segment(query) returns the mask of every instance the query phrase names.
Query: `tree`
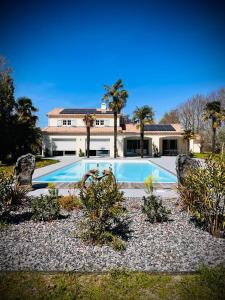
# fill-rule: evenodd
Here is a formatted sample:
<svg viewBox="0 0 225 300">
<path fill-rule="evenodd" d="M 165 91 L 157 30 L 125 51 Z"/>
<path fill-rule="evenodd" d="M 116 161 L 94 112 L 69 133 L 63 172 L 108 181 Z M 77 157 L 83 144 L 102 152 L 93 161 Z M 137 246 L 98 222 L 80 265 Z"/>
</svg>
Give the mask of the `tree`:
<svg viewBox="0 0 225 300">
<path fill-rule="evenodd" d="M 135 111 L 133 113 L 133 121 L 139 125 L 137 125 L 140 129 L 140 150 L 141 158 L 143 158 L 144 139 L 144 135 L 145 125 L 153 123 L 154 119 L 154 113 L 151 107 L 146 105 L 145 106 L 139 107 L 137 107 Z"/>
<path fill-rule="evenodd" d="M 40 149 L 42 135 L 41 134 L 41 130 L 36 125 L 37 117 L 34 113 L 38 111 L 33 105 L 31 99 L 24 97 L 20 98 L 16 101 L 14 97 L 14 87 L 13 80 L 11 76 L 11 69 L 8 67 L 5 59 L 0 56 L 0 139 L 2 142 L 0 152 L 0 160 L 4 162 L 13 162 L 19 156 L 28 152 L 35 153 Z"/>
<path fill-rule="evenodd" d="M 178 112 L 177 109 L 175 109 L 165 113 L 163 117 L 161 119 L 159 123 L 160 124 L 173 124 L 180 123 L 179 118 Z"/>
<path fill-rule="evenodd" d="M 213 102 L 208 102 L 205 107 L 205 109 L 203 115 L 203 119 L 206 120 L 211 120 L 212 136 L 212 152 L 215 153 L 216 149 L 216 135 L 217 127 L 218 129 L 221 125 L 221 123 L 225 118 L 225 110 L 221 108 L 221 104 L 220 101 L 211 101 Z"/>
<path fill-rule="evenodd" d="M 6 66 L 5 60 L 1 56 L 0 61 L 0 140 L 2 141 L 0 155 L 0 160 L 3 161 L 6 159 L 10 159 L 12 144 L 14 140 L 14 136 L 15 132 L 13 131 L 14 115 L 15 100 L 14 97 L 14 86 L 12 78 L 10 76 L 10 70 Z"/>
<path fill-rule="evenodd" d="M 35 124 L 37 120 L 37 116 L 33 115 L 34 112 L 35 114 L 38 110 L 33 105 L 32 100 L 26 97 L 21 97 L 17 99 L 17 101 L 15 105 L 16 109 L 16 113 L 18 117 L 18 120 L 22 122 L 30 122 L 31 124 Z"/>
<path fill-rule="evenodd" d="M 190 139 L 193 139 L 195 136 L 194 132 L 190 129 L 184 130 L 184 133 L 181 135 L 183 135 L 183 139 L 187 142 L 186 150 L 188 154 L 190 150 Z"/>
<path fill-rule="evenodd" d="M 116 83 L 111 86 L 112 87 L 105 85 L 104 87 L 106 91 L 106 92 L 103 97 L 103 101 L 109 102 L 109 108 L 112 109 L 114 116 L 114 158 L 118 157 L 117 156 L 117 121 L 118 115 L 126 104 L 127 99 L 128 97 L 128 93 L 127 91 L 123 89 L 123 85 L 122 80 L 119 79 Z"/>
<path fill-rule="evenodd" d="M 95 116 L 91 114 L 86 114 L 84 117 L 83 121 L 84 121 L 86 127 L 87 137 L 87 158 L 89 158 L 90 144 L 90 128 L 93 127 L 94 121 L 95 120 Z"/>
<path fill-rule="evenodd" d="M 177 111 L 180 122 L 181 125 L 184 130 L 191 130 L 199 134 L 201 132 L 205 125 L 201 117 L 207 102 L 206 98 L 202 95 L 197 94 L 189 99 L 185 102 L 179 106 L 178 105 Z"/>
</svg>

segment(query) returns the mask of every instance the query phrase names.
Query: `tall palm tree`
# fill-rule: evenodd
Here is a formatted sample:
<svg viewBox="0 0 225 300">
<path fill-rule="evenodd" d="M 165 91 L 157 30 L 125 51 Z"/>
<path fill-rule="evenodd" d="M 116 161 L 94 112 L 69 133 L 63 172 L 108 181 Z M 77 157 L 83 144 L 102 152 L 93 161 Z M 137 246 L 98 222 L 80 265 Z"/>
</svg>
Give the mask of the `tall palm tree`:
<svg viewBox="0 0 225 300">
<path fill-rule="evenodd" d="M 30 122 L 34 126 L 37 120 L 37 116 L 36 116 L 32 114 L 38 111 L 33 105 L 32 100 L 26 97 L 21 97 L 17 99 L 16 106 L 16 114 L 18 118 L 19 121 L 26 122 Z"/>
<path fill-rule="evenodd" d="M 193 139 L 195 136 L 195 132 L 194 134 L 193 130 L 189 129 L 185 129 L 187 130 L 184 130 L 183 134 L 181 135 L 183 135 L 183 139 L 185 140 L 187 144 L 186 145 L 186 150 L 187 154 L 189 153 L 190 149 L 190 139 Z"/>
<path fill-rule="evenodd" d="M 85 115 L 83 120 L 86 126 L 87 138 L 87 158 L 89 158 L 90 146 L 90 128 L 93 127 L 94 122 L 95 118 L 95 115 L 91 114 L 87 114 Z"/>
<path fill-rule="evenodd" d="M 225 121 L 225 110 L 221 108 L 221 102 L 219 101 L 211 101 L 213 102 L 208 102 L 205 107 L 205 109 L 203 115 L 203 119 L 206 120 L 211 120 L 212 132 L 213 132 L 212 137 L 212 152 L 215 153 L 216 147 L 216 135 L 217 127 L 218 129 L 221 125 L 221 123 L 224 119 Z"/>
<path fill-rule="evenodd" d="M 140 150 L 141 158 L 143 158 L 144 142 L 144 135 L 145 125 L 148 124 L 152 124 L 154 121 L 154 114 L 153 110 L 150 106 L 147 105 L 140 107 L 137 107 L 135 111 L 133 113 L 133 121 L 139 124 L 136 126 L 140 128 Z"/>
<path fill-rule="evenodd" d="M 109 102 L 109 108 L 112 109 L 114 116 L 114 158 L 118 157 L 117 156 L 117 121 L 118 115 L 126 104 L 127 99 L 128 97 L 128 93 L 127 91 L 123 89 L 123 85 L 122 80 L 119 79 L 116 83 L 111 86 L 104 85 L 106 92 L 104 95 L 102 100 L 108 102 Z"/>
</svg>

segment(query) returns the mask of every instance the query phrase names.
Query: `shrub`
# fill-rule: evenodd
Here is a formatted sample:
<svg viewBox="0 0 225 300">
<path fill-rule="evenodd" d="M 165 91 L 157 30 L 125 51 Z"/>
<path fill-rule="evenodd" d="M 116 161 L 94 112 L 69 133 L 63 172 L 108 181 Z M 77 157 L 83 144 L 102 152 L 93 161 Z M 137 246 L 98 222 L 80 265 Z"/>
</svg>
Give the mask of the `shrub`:
<svg viewBox="0 0 225 300">
<path fill-rule="evenodd" d="M 218 236 L 224 236 L 225 220 L 225 213 L 224 209 L 225 201 L 225 161 L 221 158 L 217 157 L 215 160 L 211 155 L 205 162 L 204 164 L 198 163 L 197 167 L 193 168 L 190 168 L 184 181 L 183 185 L 179 185 L 178 188 L 181 204 L 188 209 L 189 212 L 201 225 L 204 228 L 212 234 Z"/>
<path fill-rule="evenodd" d="M 124 231 L 127 226 L 124 218 L 127 212 L 126 208 L 122 205 L 124 200 L 123 192 L 119 192 L 117 185 L 114 181 L 113 173 L 110 175 L 99 180 L 97 172 L 96 176 L 91 177 L 89 183 L 87 190 L 81 187 L 80 188 L 80 196 L 84 209 L 85 220 L 81 224 L 82 233 L 81 234 L 82 239 L 86 241 L 90 241 L 96 244 L 107 244 L 118 250 L 124 250 L 125 246 L 124 241 L 121 239 L 124 235 Z"/>
<path fill-rule="evenodd" d="M 54 189 L 50 189 L 49 191 L 49 195 L 41 196 L 34 199 L 32 205 L 32 210 L 33 216 L 32 218 L 36 221 L 48 221 L 59 218 L 60 212 L 60 208 L 58 200 L 58 190 Z"/>
<path fill-rule="evenodd" d="M 79 197 L 72 195 L 67 195 L 69 196 L 64 196 L 59 199 L 59 203 L 61 208 L 65 209 L 67 211 L 71 211 L 75 209 L 79 209 L 82 208 L 82 203 L 80 199 L 79 198 Z"/>
<path fill-rule="evenodd" d="M 16 184 L 15 183 L 13 175 L 9 175 L 2 172 L 0 174 L 0 211 L 2 211 L 4 216 L 6 217 L 9 215 L 10 211 L 17 209 L 23 202 L 23 201 L 28 200 L 31 198 L 27 196 L 28 190 L 27 188 L 24 188 Z"/>
<path fill-rule="evenodd" d="M 169 215 L 171 211 L 166 209 L 162 204 L 162 200 L 157 196 L 153 194 L 153 178 L 154 177 L 150 176 L 145 180 L 145 185 L 146 191 L 148 195 L 146 198 L 144 195 L 143 199 L 144 203 L 142 207 L 142 212 L 146 214 L 147 216 L 147 220 L 152 223 L 160 222 L 164 222 L 169 220 Z"/>
</svg>

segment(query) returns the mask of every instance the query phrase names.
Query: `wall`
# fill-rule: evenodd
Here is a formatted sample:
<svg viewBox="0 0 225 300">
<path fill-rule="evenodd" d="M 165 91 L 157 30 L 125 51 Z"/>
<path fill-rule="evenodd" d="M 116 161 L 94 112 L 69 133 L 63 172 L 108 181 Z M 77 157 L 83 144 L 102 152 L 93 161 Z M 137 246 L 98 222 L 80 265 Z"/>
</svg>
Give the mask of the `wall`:
<svg viewBox="0 0 225 300">
<path fill-rule="evenodd" d="M 85 125 L 83 119 L 83 117 L 69 118 L 70 117 L 66 118 L 53 118 L 49 117 L 48 120 L 48 126 L 50 127 L 55 126 L 53 127 L 57 127 L 58 123 L 57 125 L 58 120 L 64 120 L 66 119 L 71 120 L 75 120 L 75 127 L 84 127 Z M 114 126 L 114 122 L 113 115 L 111 118 L 111 116 L 107 118 L 103 116 L 98 117 L 97 115 L 96 119 L 103 120 L 105 120 L 105 126 L 99 126 L 102 127 L 112 127 Z M 120 119 L 118 117 L 117 121 L 118 127 L 120 123 Z"/>
</svg>

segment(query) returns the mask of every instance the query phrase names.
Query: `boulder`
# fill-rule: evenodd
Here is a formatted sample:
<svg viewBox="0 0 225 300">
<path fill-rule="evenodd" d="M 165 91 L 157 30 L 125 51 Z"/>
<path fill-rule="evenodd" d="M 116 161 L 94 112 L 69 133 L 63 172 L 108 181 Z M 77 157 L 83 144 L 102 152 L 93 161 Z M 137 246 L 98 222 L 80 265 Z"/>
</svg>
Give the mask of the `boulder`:
<svg viewBox="0 0 225 300">
<path fill-rule="evenodd" d="M 29 153 L 18 158 L 16 163 L 14 171 L 16 178 L 16 183 L 20 186 L 32 186 L 32 177 L 35 167 L 35 156 Z"/>
<path fill-rule="evenodd" d="M 193 159 L 189 156 L 185 154 L 179 154 L 176 159 L 176 169 L 178 181 L 178 183 L 183 184 L 186 173 L 188 170 L 189 169 L 193 167 L 197 167 L 198 166 L 198 162 L 197 161 Z"/>
</svg>

